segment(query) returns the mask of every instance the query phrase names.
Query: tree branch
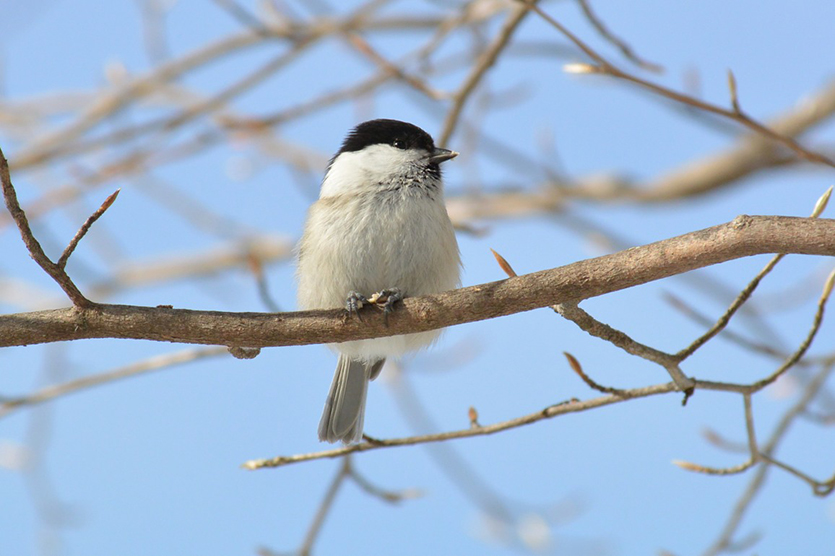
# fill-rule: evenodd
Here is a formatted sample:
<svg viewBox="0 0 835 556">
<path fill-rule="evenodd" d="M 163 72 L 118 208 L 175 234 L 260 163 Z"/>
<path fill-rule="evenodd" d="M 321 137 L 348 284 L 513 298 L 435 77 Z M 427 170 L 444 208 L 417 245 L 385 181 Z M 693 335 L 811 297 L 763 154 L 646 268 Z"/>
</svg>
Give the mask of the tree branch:
<svg viewBox="0 0 835 556">
<path fill-rule="evenodd" d="M 675 101 L 737 122 L 759 135 L 782 144 L 792 150 L 800 157 L 809 161 L 835 167 L 835 161 L 820 153 L 807 149 L 791 137 L 785 136 L 758 122 L 740 110 L 735 91 L 732 91 L 733 109 L 729 110 L 724 108 L 678 92 L 635 76 L 619 69 L 530 0 L 519 0 L 555 28 L 597 64 L 573 64 L 567 67 L 568 71 L 575 73 L 608 75 L 632 83 L 661 96 Z M 734 80 L 732 90 L 736 88 Z"/>
<path fill-rule="evenodd" d="M 447 114 L 437 141 L 437 145 L 446 145 L 451 137 L 460 119 L 464 106 L 487 72 L 496 62 L 498 58 L 507 46 L 514 33 L 529 12 L 527 5 L 517 5 L 511 10 L 494 40 L 481 54 L 474 64 L 470 73 L 454 97 L 454 101 Z M 533 4 L 538 0 L 530 0 Z"/>
<path fill-rule="evenodd" d="M 438 442 L 455 439 L 489 435 L 570 413 L 582 412 L 599 407 L 615 404 L 628 400 L 675 392 L 677 388 L 672 382 L 645 387 L 623 390 L 616 394 L 607 395 L 582 401 L 574 400 L 556 404 L 527 415 L 486 426 L 476 427 L 441 433 L 385 440 L 366 441 L 337 448 L 312 453 L 246 461 L 241 467 L 250 470 L 279 467 L 290 464 L 319 459 L 342 457 L 349 454 L 390 447 Z"/>
<path fill-rule="evenodd" d="M 40 244 L 34 236 L 26 216 L 18 201 L 17 196 L 11 181 L 8 162 L 0 149 L 0 182 L 2 186 L 2 191 L 6 206 L 11 216 L 18 228 L 22 239 L 33 260 L 51 277 L 57 282 L 71 300 L 75 306 L 81 308 L 90 306 L 91 302 L 86 298 L 72 281 L 61 264 L 56 264 L 46 254 Z M 67 258 L 72 251 L 77 240 L 73 239 L 67 251 Z"/>
<path fill-rule="evenodd" d="M 567 302 L 576 302 L 733 259 L 765 253 L 790 253 L 835 256 L 835 220 L 772 216 L 742 216 L 728 223 L 650 244 L 556 268 L 434 295 L 408 299 L 384 322 L 383 315 L 372 306 L 363 311 L 363 320 L 346 320 L 342 309 L 285 313 L 237 313 L 103 304 L 85 308 L 51 310 L 0 316 L 0 347 L 92 338 L 117 338 L 250 347 L 286 346 L 338 342 L 424 331 L 503 316 Z"/>
</svg>

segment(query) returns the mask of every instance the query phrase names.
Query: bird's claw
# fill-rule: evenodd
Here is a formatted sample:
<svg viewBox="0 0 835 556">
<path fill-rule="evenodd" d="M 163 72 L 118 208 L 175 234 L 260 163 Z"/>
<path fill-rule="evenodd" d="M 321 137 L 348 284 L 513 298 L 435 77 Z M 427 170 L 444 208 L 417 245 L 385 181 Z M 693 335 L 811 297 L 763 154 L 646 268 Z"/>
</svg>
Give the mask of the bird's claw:
<svg viewBox="0 0 835 556">
<path fill-rule="evenodd" d="M 394 310 L 394 304 L 402 300 L 404 296 L 399 288 L 388 288 L 374 294 L 367 301 L 383 309 L 384 315 L 384 323 L 387 324 L 388 315 Z"/>
<path fill-rule="evenodd" d="M 394 310 L 394 305 L 405 297 L 399 288 L 388 288 L 375 293 L 366 298 L 365 296 L 355 291 L 349 292 L 346 302 L 346 310 L 349 316 L 355 315 L 359 318 L 359 310 L 363 308 L 366 304 L 373 305 L 383 310 L 386 323 L 388 315 Z"/>
<path fill-rule="evenodd" d="M 353 316 L 355 315 L 359 317 L 359 311 L 369 300 L 363 295 L 355 291 L 350 291 L 346 300 L 346 310 L 349 316 Z"/>
<path fill-rule="evenodd" d="M 404 296 L 399 288 L 391 288 L 389 289 L 385 289 L 374 295 L 378 296 L 377 305 L 382 307 L 385 314 L 392 313 L 394 304 L 402 300 Z"/>
</svg>

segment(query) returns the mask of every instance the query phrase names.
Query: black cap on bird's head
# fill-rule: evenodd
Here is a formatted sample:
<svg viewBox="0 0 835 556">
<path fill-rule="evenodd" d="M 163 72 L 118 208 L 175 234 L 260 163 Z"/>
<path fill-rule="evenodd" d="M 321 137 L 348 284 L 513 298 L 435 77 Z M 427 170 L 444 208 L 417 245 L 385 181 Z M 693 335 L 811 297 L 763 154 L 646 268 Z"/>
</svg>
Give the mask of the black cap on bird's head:
<svg viewBox="0 0 835 556">
<path fill-rule="evenodd" d="M 402 150 L 417 149 L 425 151 L 429 154 L 429 163 L 436 164 L 454 158 L 459 153 L 445 149 L 436 148 L 433 139 L 429 134 L 419 127 L 406 122 L 389 119 L 376 119 L 361 123 L 349 133 L 337 154 L 360 151 L 368 146 L 380 144 L 386 144 Z"/>
</svg>

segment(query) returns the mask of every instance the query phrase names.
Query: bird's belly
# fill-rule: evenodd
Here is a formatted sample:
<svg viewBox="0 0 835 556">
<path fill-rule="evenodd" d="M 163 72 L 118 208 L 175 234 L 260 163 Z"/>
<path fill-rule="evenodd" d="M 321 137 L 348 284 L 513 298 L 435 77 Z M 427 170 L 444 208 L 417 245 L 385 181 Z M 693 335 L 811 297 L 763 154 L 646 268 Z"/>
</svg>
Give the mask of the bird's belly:
<svg viewBox="0 0 835 556">
<path fill-rule="evenodd" d="M 360 206 L 340 215 L 340 220 L 321 228 L 327 236 L 315 241 L 316 249 L 305 252 L 300 264 L 309 265 L 300 275 L 300 302 L 304 308 L 328 308 L 343 307 L 349 292 L 355 291 L 367 296 L 384 289 L 399 288 L 405 296 L 414 296 L 440 292 L 454 288 L 458 284 L 460 263 L 453 229 L 442 205 L 428 201 L 422 206 L 417 202 L 409 204 L 411 210 L 406 210 L 399 204 L 383 204 L 372 211 Z"/>
<path fill-rule="evenodd" d="M 354 291 L 366 296 L 385 289 L 397 288 L 406 296 L 416 296 L 440 292 L 455 288 L 459 281 L 460 259 L 453 229 L 443 205 L 430 199 L 422 201 L 412 199 L 409 203 L 379 202 L 371 209 L 357 201 L 347 210 L 341 211 L 330 220 L 324 219 L 308 230 L 322 230 L 322 237 L 303 239 L 299 264 L 299 302 L 304 309 L 344 307 L 348 293 Z M 431 344 L 439 336 L 439 331 L 428 332 L 335 344 L 329 346 L 354 359 L 374 360 L 383 357 L 395 357 Z M 322 214 L 312 213 L 311 218 L 324 218 Z"/>
</svg>

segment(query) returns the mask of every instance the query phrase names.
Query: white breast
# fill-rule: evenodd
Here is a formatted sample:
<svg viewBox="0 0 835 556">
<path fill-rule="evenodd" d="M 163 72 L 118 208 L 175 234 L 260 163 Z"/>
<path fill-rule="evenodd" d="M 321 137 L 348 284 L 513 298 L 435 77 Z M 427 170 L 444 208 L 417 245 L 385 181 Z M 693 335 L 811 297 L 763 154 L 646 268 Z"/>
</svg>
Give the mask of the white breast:
<svg viewBox="0 0 835 556">
<path fill-rule="evenodd" d="M 453 289 L 459 284 L 460 258 L 453 228 L 446 211 L 439 188 L 431 195 L 417 187 L 378 186 L 359 195 L 325 195 L 310 208 L 304 234 L 299 246 L 298 276 L 299 284 L 298 300 L 301 309 L 343 308 L 349 291 L 356 291 L 367 296 L 383 289 L 398 288 L 407 296 L 416 296 Z M 335 348 L 349 356 L 366 358 L 395 356 L 430 343 L 437 335 L 437 331 L 419 334 L 339 344 Z"/>
</svg>

